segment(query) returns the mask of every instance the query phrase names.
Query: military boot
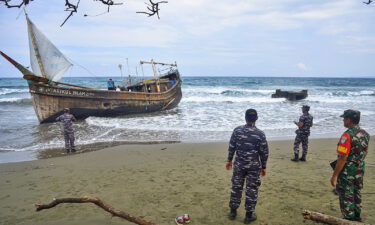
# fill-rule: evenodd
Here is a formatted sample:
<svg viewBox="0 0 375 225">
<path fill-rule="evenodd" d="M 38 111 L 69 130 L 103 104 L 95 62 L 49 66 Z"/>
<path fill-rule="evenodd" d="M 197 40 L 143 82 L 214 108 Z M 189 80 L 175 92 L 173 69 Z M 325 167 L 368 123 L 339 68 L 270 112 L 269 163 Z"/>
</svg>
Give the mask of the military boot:
<svg viewBox="0 0 375 225">
<path fill-rule="evenodd" d="M 306 160 L 306 155 L 304 153 L 300 159 L 298 160 L 303 161 L 305 162 Z"/>
<path fill-rule="evenodd" d="M 236 218 L 237 214 L 237 210 L 233 208 L 231 208 L 230 211 L 229 216 L 228 214 L 228 218 L 231 220 L 234 220 Z"/>
<path fill-rule="evenodd" d="M 357 212 L 355 212 L 355 221 L 362 222 L 362 219 L 359 213 Z"/>
<path fill-rule="evenodd" d="M 298 162 L 299 160 L 298 154 L 295 154 L 295 157 L 291 159 L 291 161 Z"/>
<path fill-rule="evenodd" d="M 256 213 L 250 212 L 246 212 L 246 215 L 244 220 L 244 224 L 250 224 L 251 222 L 256 220 L 257 218 L 255 214 Z"/>
<path fill-rule="evenodd" d="M 70 149 L 66 149 L 66 152 L 69 153 L 70 153 Z"/>
</svg>

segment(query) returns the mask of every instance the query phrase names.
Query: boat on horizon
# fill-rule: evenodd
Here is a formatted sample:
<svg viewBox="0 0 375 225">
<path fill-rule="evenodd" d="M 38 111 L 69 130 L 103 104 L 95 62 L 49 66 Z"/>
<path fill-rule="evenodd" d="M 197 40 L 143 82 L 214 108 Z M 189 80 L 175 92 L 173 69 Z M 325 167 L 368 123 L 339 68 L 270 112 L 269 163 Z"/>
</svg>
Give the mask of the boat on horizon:
<svg viewBox="0 0 375 225">
<path fill-rule="evenodd" d="M 84 119 L 91 116 L 104 117 L 112 117 L 132 114 L 147 113 L 172 109 L 178 105 L 182 97 L 180 73 L 177 68 L 177 63 L 172 64 L 149 61 L 140 61 L 140 65 L 147 64 L 151 64 L 155 78 L 143 80 L 125 88 L 121 91 L 90 88 L 67 83 L 60 82 L 61 77 L 72 65 L 69 61 L 37 28 L 26 15 L 28 30 L 30 53 L 30 57 L 32 72 L 14 60 L 0 50 L 0 54 L 11 63 L 23 74 L 23 78 L 27 80 L 34 110 L 40 123 L 54 122 L 57 117 L 63 113 L 64 108 L 69 108 L 72 114 L 78 119 Z M 156 65 L 169 66 L 169 71 L 161 75 L 157 75 L 156 70 Z"/>
</svg>

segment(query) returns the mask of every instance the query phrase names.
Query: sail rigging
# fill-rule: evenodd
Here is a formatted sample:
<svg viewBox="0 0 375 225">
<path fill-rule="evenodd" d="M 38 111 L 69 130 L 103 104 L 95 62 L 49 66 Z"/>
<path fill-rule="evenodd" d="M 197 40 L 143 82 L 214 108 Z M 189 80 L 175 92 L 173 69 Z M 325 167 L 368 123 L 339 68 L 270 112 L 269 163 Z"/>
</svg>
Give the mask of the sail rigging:
<svg viewBox="0 0 375 225">
<path fill-rule="evenodd" d="M 72 64 L 67 59 L 55 46 L 52 42 L 48 40 L 46 36 L 32 23 L 30 19 L 26 16 L 28 26 L 28 30 L 30 53 L 30 60 L 32 69 L 35 74 L 39 76 L 47 78 L 52 81 L 59 81 L 63 75 L 69 68 Z"/>
</svg>

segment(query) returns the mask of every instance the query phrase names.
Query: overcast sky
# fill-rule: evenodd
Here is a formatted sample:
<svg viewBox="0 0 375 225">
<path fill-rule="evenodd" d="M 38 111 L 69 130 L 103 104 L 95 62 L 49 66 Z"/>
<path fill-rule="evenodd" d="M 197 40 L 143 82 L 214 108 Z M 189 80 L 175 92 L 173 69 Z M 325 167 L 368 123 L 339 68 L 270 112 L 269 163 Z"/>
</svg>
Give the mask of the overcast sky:
<svg viewBox="0 0 375 225">
<path fill-rule="evenodd" d="M 140 60 L 153 60 L 165 62 L 177 62 L 182 76 L 297 76 L 306 77 L 310 76 L 325 77 L 375 77 L 375 4 L 365 5 L 362 0 L 277 0 L 273 1 L 257 0 L 168 0 L 168 4 L 161 4 L 160 19 L 135 13 L 146 10 L 144 0 L 125 0 L 124 5 L 111 7 L 110 13 L 94 16 L 106 12 L 106 7 L 91 0 L 81 1 L 78 13 L 71 17 L 64 26 L 59 27 L 68 14 L 64 10 L 64 1 L 33 1 L 27 8 L 30 20 L 76 65 L 67 72 L 67 76 L 93 76 L 80 66 L 84 66 L 96 76 L 120 76 L 118 64 L 125 64 L 128 57 L 131 73 Z M 25 17 L 18 8 L 7 9 L 0 2 L 0 49 L 25 66 L 29 66 L 29 52 Z M 0 77 L 21 77 L 22 75 L 1 57 L 0 62 Z"/>
</svg>

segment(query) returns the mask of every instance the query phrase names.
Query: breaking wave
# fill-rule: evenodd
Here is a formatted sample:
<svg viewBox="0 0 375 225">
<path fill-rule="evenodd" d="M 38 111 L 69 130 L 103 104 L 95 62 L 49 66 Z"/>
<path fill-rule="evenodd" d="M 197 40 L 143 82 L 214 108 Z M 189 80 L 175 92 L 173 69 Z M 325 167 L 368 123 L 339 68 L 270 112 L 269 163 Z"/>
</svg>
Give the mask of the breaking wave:
<svg viewBox="0 0 375 225">
<path fill-rule="evenodd" d="M 32 103 L 31 98 L 0 98 L 0 105 L 32 105 Z"/>
<path fill-rule="evenodd" d="M 185 97 L 180 101 L 185 102 L 223 102 L 236 103 L 240 102 L 259 103 L 278 102 L 282 102 L 286 100 L 283 98 L 260 97 L 249 96 L 245 97 L 240 97 L 224 96 L 218 97 L 212 96 L 204 97 L 196 96 L 193 96 L 189 97 Z"/>
<path fill-rule="evenodd" d="M 27 89 L 22 89 L 6 88 L 0 88 L 0 96 L 3 95 L 7 95 L 17 93 L 27 93 L 30 91 Z"/>
</svg>

